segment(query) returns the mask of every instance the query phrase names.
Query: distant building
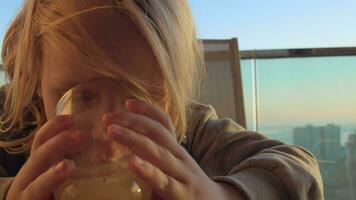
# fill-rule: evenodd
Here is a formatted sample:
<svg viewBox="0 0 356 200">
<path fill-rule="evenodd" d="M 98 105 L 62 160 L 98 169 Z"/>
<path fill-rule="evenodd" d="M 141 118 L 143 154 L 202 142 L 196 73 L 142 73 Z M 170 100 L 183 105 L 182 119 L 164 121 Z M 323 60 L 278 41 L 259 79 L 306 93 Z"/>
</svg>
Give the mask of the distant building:
<svg viewBox="0 0 356 200">
<path fill-rule="evenodd" d="M 346 172 L 348 175 L 349 181 L 351 188 L 352 193 L 353 191 L 353 196 L 356 196 L 356 171 L 355 173 L 356 165 L 356 130 L 355 133 L 348 136 L 348 140 L 346 144 Z"/>
<path fill-rule="evenodd" d="M 294 144 L 304 147 L 310 151 L 314 154 L 318 161 L 321 172 L 324 182 L 325 192 L 325 196 L 328 199 L 335 199 L 335 197 L 340 197 L 340 193 L 341 194 L 348 196 L 353 188 L 349 186 L 350 181 L 340 177 L 347 177 L 346 174 L 347 173 L 345 159 L 345 147 L 341 146 L 341 127 L 333 124 L 329 124 L 325 126 L 319 126 L 307 125 L 303 127 L 297 127 L 293 129 L 293 134 Z M 340 187 L 346 191 L 335 189 Z M 340 180 L 336 178 L 341 178 Z M 356 146 L 356 139 L 355 144 Z"/>
<path fill-rule="evenodd" d="M 324 126 L 319 126 L 307 125 L 304 127 L 298 127 L 293 129 L 294 144 L 304 147 L 310 151 L 316 156 L 318 160 L 333 161 L 337 161 L 343 157 L 343 150 L 341 146 L 341 130 L 340 126 L 338 126 L 331 124 Z"/>
</svg>

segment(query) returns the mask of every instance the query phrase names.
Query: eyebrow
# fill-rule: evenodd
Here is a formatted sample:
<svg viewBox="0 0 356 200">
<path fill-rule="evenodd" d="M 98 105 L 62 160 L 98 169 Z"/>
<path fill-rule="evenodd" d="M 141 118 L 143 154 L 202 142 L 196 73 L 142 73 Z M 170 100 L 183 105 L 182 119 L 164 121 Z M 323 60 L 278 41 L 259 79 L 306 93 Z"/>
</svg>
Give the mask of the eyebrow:
<svg viewBox="0 0 356 200">
<path fill-rule="evenodd" d="M 53 78 L 53 80 L 51 84 L 53 86 L 51 87 L 55 92 L 59 93 L 63 93 L 70 89 L 79 84 L 79 83 L 69 79 L 61 80 L 60 79 L 56 77 L 57 78 Z"/>
<path fill-rule="evenodd" d="M 54 84 L 53 82 L 54 87 L 53 88 L 56 92 L 60 92 L 63 93 L 67 91 L 76 86 L 81 84 L 98 78 L 99 77 L 94 77 L 92 78 L 87 80 L 81 81 L 74 81 L 70 79 L 66 79 L 65 82 L 61 80 L 57 79 L 54 79 Z"/>
</svg>

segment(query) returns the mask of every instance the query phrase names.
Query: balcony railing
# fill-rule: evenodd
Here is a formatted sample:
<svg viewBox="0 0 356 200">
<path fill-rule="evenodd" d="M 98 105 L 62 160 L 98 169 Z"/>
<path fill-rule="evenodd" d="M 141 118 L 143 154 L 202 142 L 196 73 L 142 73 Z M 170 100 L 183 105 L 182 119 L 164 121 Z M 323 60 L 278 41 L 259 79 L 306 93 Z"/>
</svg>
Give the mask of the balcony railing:
<svg viewBox="0 0 356 200">
<path fill-rule="evenodd" d="M 356 200 L 356 172 L 352 169 L 356 169 L 356 123 L 355 119 L 356 113 L 356 48 L 317 48 L 315 49 L 300 49 L 240 51 L 245 107 L 247 119 L 247 127 L 265 134 L 271 138 L 281 140 L 287 143 L 299 145 L 304 147 L 315 155 L 319 163 L 324 183 L 325 199 Z"/>
</svg>

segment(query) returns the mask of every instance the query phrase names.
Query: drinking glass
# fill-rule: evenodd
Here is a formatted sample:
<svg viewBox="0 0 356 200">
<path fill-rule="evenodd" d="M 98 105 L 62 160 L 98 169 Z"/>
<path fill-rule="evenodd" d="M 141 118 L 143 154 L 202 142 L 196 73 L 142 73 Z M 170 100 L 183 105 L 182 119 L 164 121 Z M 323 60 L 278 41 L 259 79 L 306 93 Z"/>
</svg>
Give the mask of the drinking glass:
<svg viewBox="0 0 356 200">
<path fill-rule="evenodd" d="M 127 148 L 111 140 L 107 135 L 105 126 L 102 120 L 103 114 L 108 113 L 117 112 L 125 110 L 124 106 L 126 98 L 133 98 L 150 102 L 149 98 L 143 92 L 127 82 L 111 79 L 95 79 L 76 86 L 65 93 L 58 103 L 56 109 L 56 114 L 61 115 L 72 114 L 76 119 L 74 130 L 83 130 L 84 136 L 84 143 L 79 153 L 66 156 L 74 161 L 76 168 L 72 176 L 61 185 L 55 193 L 55 200 L 142 200 L 149 200 L 151 197 L 151 189 L 128 169 L 128 159 L 132 153 Z"/>
</svg>

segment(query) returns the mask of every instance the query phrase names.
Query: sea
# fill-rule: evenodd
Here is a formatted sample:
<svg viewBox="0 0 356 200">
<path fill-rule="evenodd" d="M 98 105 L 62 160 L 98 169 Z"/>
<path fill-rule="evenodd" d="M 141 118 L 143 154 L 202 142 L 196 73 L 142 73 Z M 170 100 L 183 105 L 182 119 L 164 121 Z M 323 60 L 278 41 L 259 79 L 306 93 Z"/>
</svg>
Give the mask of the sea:
<svg viewBox="0 0 356 200">
<path fill-rule="evenodd" d="M 257 131 L 264 134 L 270 138 L 273 139 L 279 140 L 285 143 L 290 144 L 294 144 L 293 137 L 293 129 L 297 127 L 304 127 L 302 126 L 263 126 Z M 348 136 L 351 134 L 356 134 L 356 124 L 344 124 L 340 125 L 336 124 L 332 124 L 341 127 L 341 145 L 345 145 L 345 144 L 348 140 Z"/>
</svg>

